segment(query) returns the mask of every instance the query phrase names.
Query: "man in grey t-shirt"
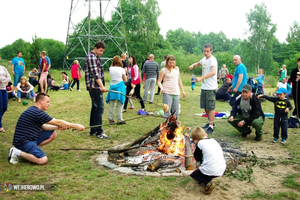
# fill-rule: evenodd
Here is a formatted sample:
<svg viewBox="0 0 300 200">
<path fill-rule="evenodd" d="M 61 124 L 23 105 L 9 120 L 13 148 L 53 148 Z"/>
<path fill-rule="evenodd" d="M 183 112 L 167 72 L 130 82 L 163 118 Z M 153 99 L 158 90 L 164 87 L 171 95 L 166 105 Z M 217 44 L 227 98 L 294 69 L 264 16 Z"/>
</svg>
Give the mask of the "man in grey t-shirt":
<svg viewBox="0 0 300 200">
<path fill-rule="evenodd" d="M 149 61 L 145 63 L 142 70 L 141 77 L 144 77 L 144 74 L 146 74 L 145 79 L 145 87 L 143 99 L 145 104 L 146 103 L 148 94 L 149 86 L 151 87 L 150 91 L 150 95 L 149 102 L 152 103 L 154 98 L 155 85 L 157 81 L 159 74 L 159 70 L 158 63 L 154 61 L 154 56 L 155 55 L 151 54 L 149 56 Z"/>
</svg>

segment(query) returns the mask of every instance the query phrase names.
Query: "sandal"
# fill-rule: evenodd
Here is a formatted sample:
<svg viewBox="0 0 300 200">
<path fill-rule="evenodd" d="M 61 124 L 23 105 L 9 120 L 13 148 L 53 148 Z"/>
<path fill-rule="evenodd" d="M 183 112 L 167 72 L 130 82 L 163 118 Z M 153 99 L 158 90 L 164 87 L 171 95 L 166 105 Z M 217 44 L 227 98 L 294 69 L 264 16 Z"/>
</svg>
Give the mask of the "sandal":
<svg viewBox="0 0 300 200">
<path fill-rule="evenodd" d="M 203 192 L 205 195 L 211 194 L 212 190 L 215 188 L 215 184 L 211 182 L 209 183 L 205 186 L 205 188 Z"/>
<path fill-rule="evenodd" d="M 123 110 L 123 113 L 127 112 L 125 111 L 127 110 Z"/>
</svg>

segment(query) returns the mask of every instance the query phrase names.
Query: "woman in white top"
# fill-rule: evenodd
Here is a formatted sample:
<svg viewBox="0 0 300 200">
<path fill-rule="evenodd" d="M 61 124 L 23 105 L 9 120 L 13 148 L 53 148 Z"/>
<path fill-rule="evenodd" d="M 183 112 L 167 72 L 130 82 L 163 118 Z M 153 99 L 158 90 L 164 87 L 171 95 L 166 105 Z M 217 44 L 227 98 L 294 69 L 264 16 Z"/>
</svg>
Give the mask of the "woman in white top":
<svg viewBox="0 0 300 200">
<path fill-rule="evenodd" d="M 120 56 L 114 56 L 113 58 L 111 67 L 109 69 L 110 74 L 111 78 L 110 86 L 109 90 L 115 91 L 117 92 L 108 92 L 107 98 L 106 99 L 106 103 L 109 103 L 109 109 L 108 113 L 109 123 L 114 123 L 114 117 L 115 101 L 117 101 L 117 115 L 116 119 L 117 121 L 117 125 L 127 124 L 126 123 L 122 117 L 123 110 L 123 106 L 126 98 L 124 95 L 126 92 L 125 83 L 127 80 L 125 69 L 123 67 L 122 61 Z"/>
<path fill-rule="evenodd" d="M 0 65 L 0 132 L 5 132 L 2 125 L 2 117 L 7 109 L 8 101 L 8 97 L 6 87 L 6 85 L 11 79 L 10 75 L 5 67 Z"/>
<path fill-rule="evenodd" d="M 175 116 L 176 114 L 177 120 L 179 117 L 179 107 L 180 95 L 179 86 L 181 90 L 183 98 L 185 98 L 185 93 L 180 76 L 180 72 L 178 67 L 176 65 L 175 61 L 176 61 L 174 56 L 172 55 L 167 56 L 165 67 L 160 71 L 158 82 L 158 85 L 161 89 L 163 104 L 167 104 L 169 106 L 169 110 L 168 111 L 164 113 L 164 119 L 166 119 L 170 116 L 171 112 L 172 112 L 176 110 Z M 162 86 L 162 80 L 164 84 Z"/>
<path fill-rule="evenodd" d="M 28 82 L 26 77 L 24 76 L 22 76 L 20 81 L 17 86 L 17 90 L 18 102 L 21 102 L 21 98 L 22 96 L 28 98 L 32 97 L 34 102 L 35 100 L 35 94 L 33 90 L 34 87 Z"/>
</svg>

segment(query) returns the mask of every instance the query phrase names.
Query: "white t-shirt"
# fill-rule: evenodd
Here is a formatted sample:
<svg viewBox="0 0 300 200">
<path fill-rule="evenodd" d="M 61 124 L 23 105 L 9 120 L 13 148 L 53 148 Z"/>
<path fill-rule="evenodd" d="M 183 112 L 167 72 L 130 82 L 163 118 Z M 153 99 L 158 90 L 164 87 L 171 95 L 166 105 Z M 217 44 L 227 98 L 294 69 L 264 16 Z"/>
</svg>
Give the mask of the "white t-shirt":
<svg viewBox="0 0 300 200">
<path fill-rule="evenodd" d="M 203 162 L 199 168 L 199 169 L 203 174 L 211 176 L 222 176 L 226 168 L 226 162 L 224 158 L 222 149 L 218 142 L 214 139 L 211 138 L 207 139 L 203 139 L 198 142 L 198 147 L 202 150 L 203 158 Z"/>
<path fill-rule="evenodd" d="M 277 87 L 279 88 L 283 87 L 283 88 L 287 89 L 287 83 L 278 82 Z"/>
<path fill-rule="evenodd" d="M 111 80 L 110 84 L 113 85 L 117 84 L 122 81 L 123 81 L 122 76 L 125 75 L 125 69 L 121 67 L 119 67 L 111 66 L 109 69 L 110 74 L 111 78 Z"/>
<path fill-rule="evenodd" d="M 207 90 L 216 90 L 218 87 L 217 79 L 217 75 L 218 65 L 217 60 L 212 54 L 210 58 L 203 57 L 200 61 L 199 61 L 202 67 L 202 76 L 203 76 L 211 72 L 211 66 L 214 66 L 215 68 L 215 75 L 202 81 L 202 89 Z"/>
</svg>

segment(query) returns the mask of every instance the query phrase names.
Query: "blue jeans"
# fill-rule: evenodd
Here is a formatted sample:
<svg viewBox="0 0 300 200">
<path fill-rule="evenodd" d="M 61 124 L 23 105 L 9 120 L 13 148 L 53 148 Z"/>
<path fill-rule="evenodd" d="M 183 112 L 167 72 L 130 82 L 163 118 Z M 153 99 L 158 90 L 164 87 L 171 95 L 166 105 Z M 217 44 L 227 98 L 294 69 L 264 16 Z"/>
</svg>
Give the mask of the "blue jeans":
<svg viewBox="0 0 300 200">
<path fill-rule="evenodd" d="M 13 84 L 15 88 L 20 81 L 22 76 L 24 76 L 24 73 L 15 73 L 14 78 L 14 83 Z"/>
<path fill-rule="evenodd" d="M 218 100 L 229 101 L 231 98 L 230 94 L 228 92 L 226 93 L 216 93 L 216 100 Z"/>
<path fill-rule="evenodd" d="M 102 116 L 104 111 L 104 101 L 103 94 L 100 89 L 94 89 L 92 88 L 88 90 L 91 98 L 92 104 L 92 106 L 90 116 L 90 126 L 101 125 L 102 125 Z M 102 126 L 98 126 L 98 127 L 91 128 L 91 133 L 96 133 L 96 135 L 99 135 L 103 133 L 103 131 Z"/>
<path fill-rule="evenodd" d="M 26 97 L 27 94 L 25 93 L 20 92 L 22 91 L 17 91 L 17 96 L 18 98 L 25 97 Z M 34 92 L 32 89 L 30 92 L 31 97 L 34 98 L 35 96 Z"/>
<path fill-rule="evenodd" d="M 278 139 L 279 137 L 279 132 L 281 127 L 281 138 L 286 140 L 288 136 L 287 132 L 288 130 L 288 118 L 287 116 L 281 117 L 279 117 L 275 115 L 274 118 L 274 132 L 273 137 Z"/>
<path fill-rule="evenodd" d="M 7 109 L 8 103 L 8 98 L 7 91 L 5 90 L 0 90 L 0 128 L 3 127 L 2 124 L 2 117 Z"/>
</svg>

